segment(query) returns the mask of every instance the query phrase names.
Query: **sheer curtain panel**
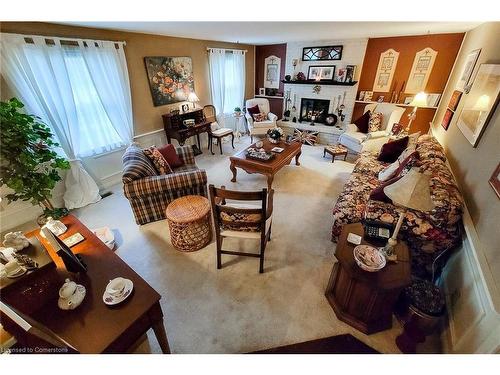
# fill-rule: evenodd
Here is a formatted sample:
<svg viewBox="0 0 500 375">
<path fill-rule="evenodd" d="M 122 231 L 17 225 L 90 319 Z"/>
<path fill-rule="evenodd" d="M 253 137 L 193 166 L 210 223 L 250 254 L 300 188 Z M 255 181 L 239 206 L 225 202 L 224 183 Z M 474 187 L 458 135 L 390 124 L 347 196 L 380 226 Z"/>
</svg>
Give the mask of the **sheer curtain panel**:
<svg viewBox="0 0 500 375">
<path fill-rule="evenodd" d="M 96 202 L 100 199 L 99 190 L 95 182 L 84 169 L 79 158 L 106 152 L 128 144 L 132 141 L 133 129 L 129 83 L 122 43 L 90 41 L 78 41 L 69 45 L 62 45 L 59 38 L 10 34 L 1 35 L 1 50 L 2 75 L 11 89 L 25 104 L 28 112 L 37 115 L 49 125 L 70 161 L 71 169 L 65 179 L 66 191 L 64 197 L 66 207 L 70 209 L 84 206 Z"/>
<path fill-rule="evenodd" d="M 212 103 L 216 107 L 217 113 L 217 120 L 223 126 L 229 126 L 225 123 L 231 118 L 234 122 L 233 113 L 235 107 L 240 107 L 243 105 L 245 88 L 245 50 L 228 50 L 224 49 L 208 48 Z"/>
</svg>

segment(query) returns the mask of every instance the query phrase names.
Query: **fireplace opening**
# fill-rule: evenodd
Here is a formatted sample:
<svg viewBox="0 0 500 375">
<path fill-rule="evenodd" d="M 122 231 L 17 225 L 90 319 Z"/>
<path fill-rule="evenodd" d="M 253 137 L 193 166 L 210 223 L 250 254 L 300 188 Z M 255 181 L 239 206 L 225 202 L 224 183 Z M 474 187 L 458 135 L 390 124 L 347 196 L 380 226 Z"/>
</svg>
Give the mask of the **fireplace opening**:
<svg viewBox="0 0 500 375">
<path fill-rule="evenodd" d="M 299 121 L 303 121 L 312 122 L 314 115 L 314 123 L 325 123 L 329 108 L 330 102 L 329 100 L 320 99 L 316 99 L 302 98 L 301 101 L 300 114 Z"/>
</svg>

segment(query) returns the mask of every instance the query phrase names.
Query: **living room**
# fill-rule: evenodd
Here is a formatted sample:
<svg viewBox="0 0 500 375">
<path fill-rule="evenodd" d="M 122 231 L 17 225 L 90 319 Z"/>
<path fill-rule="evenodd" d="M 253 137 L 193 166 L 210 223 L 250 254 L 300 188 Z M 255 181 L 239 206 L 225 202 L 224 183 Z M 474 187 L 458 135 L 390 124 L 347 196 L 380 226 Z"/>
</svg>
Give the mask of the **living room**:
<svg viewBox="0 0 500 375">
<path fill-rule="evenodd" d="M 500 312 L 498 236 L 500 177 L 498 101 L 500 89 L 500 23 L 489 15 L 450 15 L 447 21 L 422 22 L 424 15 L 369 18 L 309 20 L 247 19 L 228 13 L 225 20 L 205 22 L 203 15 L 188 21 L 140 18 L 110 14 L 105 18 L 40 15 L 27 18 L 13 11 L 0 25 L 1 61 L 1 176 L 0 229 L 2 353 L 259 354 L 256 361 L 267 361 L 265 354 L 279 367 L 285 359 L 277 354 L 492 354 L 500 351 Z M 197 2 L 192 16 L 206 10 Z"/>
</svg>

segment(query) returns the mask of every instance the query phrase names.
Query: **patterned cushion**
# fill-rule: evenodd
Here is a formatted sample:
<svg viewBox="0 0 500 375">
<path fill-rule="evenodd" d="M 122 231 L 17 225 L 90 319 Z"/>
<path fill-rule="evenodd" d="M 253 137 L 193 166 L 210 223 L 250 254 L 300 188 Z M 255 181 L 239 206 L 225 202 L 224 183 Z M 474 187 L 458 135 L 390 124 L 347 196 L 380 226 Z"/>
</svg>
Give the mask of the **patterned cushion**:
<svg viewBox="0 0 500 375">
<path fill-rule="evenodd" d="M 257 114 L 253 114 L 252 116 L 254 121 L 257 122 L 261 122 L 267 120 L 267 117 L 265 113 L 259 113 Z"/>
<path fill-rule="evenodd" d="M 368 124 L 368 132 L 375 132 L 381 130 L 383 117 L 383 114 L 379 112 L 375 112 L 370 114 L 370 118 Z"/>
<path fill-rule="evenodd" d="M 127 148 L 122 158 L 123 164 L 123 170 L 122 179 L 123 183 L 128 183 L 135 180 L 145 177 L 152 176 L 156 176 L 158 172 L 156 170 L 154 166 L 147 156 L 144 153 L 141 147 L 140 148 L 138 144 L 134 143 Z"/>
<path fill-rule="evenodd" d="M 399 135 L 404 129 L 404 126 L 400 123 L 394 123 L 394 124 L 391 130 L 391 134 L 397 136 L 395 135 Z"/>
<path fill-rule="evenodd" d="M 212 131 L 212 134 L 216 136 L 220 137 L 231 134 L 233 132 L 232 129 L 228 128 L 221 128 L 214 131 Z"/>
<path fill-rule="evenodd" d="M 145 155 L 149 158 L 155 167 L 157 171 L 160 175 L 163 175 L 172 173 L 172 170 L 170 166 L 166 160 L 157 148 L 153 146 L 150 147 L 144 150 Z"/>
<path fill-rule="evenodd" d="M 226 230 L 232 230 L 250 232 L 256 232 L 260 231 L 260 226 L 261 214 L 232 213 L 226 212 L 220 212 L 221 219 L 225 221 L 221 227 L 221 229 Z M 232 222 L 240 224 L 244 223 L 248 225 L 242 226 L 235 226 L 231 225 L 231 221 Z"/>
</svg>

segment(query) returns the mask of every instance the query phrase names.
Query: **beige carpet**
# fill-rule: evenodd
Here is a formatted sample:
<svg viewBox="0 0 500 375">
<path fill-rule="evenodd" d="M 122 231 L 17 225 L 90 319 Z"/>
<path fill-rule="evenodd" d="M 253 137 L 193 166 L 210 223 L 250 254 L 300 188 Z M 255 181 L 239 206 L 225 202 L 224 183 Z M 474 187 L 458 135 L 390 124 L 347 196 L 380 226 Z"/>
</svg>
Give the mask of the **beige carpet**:
<svg viewBox="0 0 500 375">
<path fill-rule="evenodd" d="M 341 334 L 350 333 L 378 351 L 388 353 L 399 352 L 393 341 L 401 329 L 395 322 L 395 328 L 368 337 L 338 320 L 323 294 L 334 262 L 335 245 L 329 240 L 332 221 L 331 209 L 354 165 L 340 160 L 332 164 L 329 158 L 322 158 L 322 147 L 303 146 L 301 166 L 289 165 L 276 175 L 273 185 L 275 191 L 273 229 L 273 240 L 267 246 L 264 274 L 258 274 L 258 258 L 223 256 L 223 269 L 216 270 L 214 243 L 195 253 L 179 253 L 170 244 L 167 222 L 161 221 L 138 227 L 134 222 L 131 210 L 121 191 L 121 184 L 113 189 L 114 194 L 93 205 L 75 211 L 75 215 L 90 227 L 108 225 L 115 230 L 118 245 L 117 254 L 123 259 L 161 294 L 168 339 L 173 353 L 237 353 L 248 352 Z M 224 185 L 229 189 L 254 190 L 267 186 L 265 177 L 238 170 L 238 182 L 230 183 L 229 157 L 234 152 L 226 142 L 223 155 L 211 155 L 205 149 L 203 155 L 197 157 L 197 164 L 208 171 L 209 182 L 217 186 Z M 234 240 L 225 242 L 225 247 L 248 251 L 257 248 L 257 242 Z M 152 352 L 160 352 L 154 335 L 148 333 L 150 348 Z M 250 143 L 247 137 L 235 146 L 242 148 Z"/>
</svg>

